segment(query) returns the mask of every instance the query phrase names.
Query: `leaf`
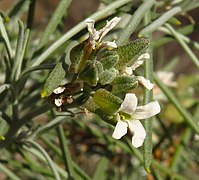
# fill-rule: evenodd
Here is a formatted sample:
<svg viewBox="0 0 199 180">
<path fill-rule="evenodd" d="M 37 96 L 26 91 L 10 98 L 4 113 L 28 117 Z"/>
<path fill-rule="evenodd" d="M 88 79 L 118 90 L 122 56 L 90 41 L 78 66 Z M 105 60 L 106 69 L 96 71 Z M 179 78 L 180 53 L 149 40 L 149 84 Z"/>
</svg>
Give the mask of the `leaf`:
<svg viewBox="0 0 199 180">
<path fill-rule="evenodd" d="M 58 62 L 54 69 L 53 70 L 50 74 L 48 78 L 45 83 L 43 91 L 41 93 L 41 97 L 44 98 L 50 95 L 54 90 L 56 88 L 60 85 L 65 76 L 66 72 L 66 69 L 64 67 L 64 63 L 62 62 Z"/>
</svg>

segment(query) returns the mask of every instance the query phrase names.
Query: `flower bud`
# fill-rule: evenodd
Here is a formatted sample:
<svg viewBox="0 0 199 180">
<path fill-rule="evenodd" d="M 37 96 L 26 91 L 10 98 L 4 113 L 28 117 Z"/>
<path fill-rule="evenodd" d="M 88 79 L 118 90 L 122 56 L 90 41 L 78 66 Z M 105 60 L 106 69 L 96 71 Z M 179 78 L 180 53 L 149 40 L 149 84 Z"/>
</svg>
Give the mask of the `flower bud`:
<svg viewBox="0 0 199 180">
<path fill-rule="evenodd" d="M 108 91 L 104 89 L 98 89 L 95 93 L 93 98 L 95 103 L 107 114 L 112 115 L 116 113 L 120 106 L 122 102 L 122 100 L 118 97 L 112 94 Z"/>
<path fill-rule="evenodd" d="M 79 78 L 82 80 L 92 86 L 96 86 L 99 79 L 99 75 L 103 72 L 103 67 L 101 63 L 97 61 L 92 60 L 88 60 L 85 62 L 85 66 L 83 71 L 81 73 L 80 71 Z"/>
<path fill-rule="evenodd" d="M 148 48 L 149 44 L 149 39 L 144 37 L 135 40 L 128 44 L 121 46 L 114 50 L 118 51 L 117 52 L 119 56 L 119 60 L 117 65 L 116 67 L 120 70 L 124 68 L 125 66 L 128 67 L 132 66 L 134 63 L 143 52 Z"/>
<path fill-rule="evenodd" d="M 100 75 L 100 79 L 99 80 L 100 84 L 105 85 L 105 84 L 109 84 L 113 81 L 117 74 L 118 70 L 114 69 L 116 68 L 112 68 L 108 70 L 106 70 Z"/>
<path fill-rule="evenodd" d="M 135 76 L 127 76 L 123 75 L 121 76 L 117 76 L 113 81 L 111 84 L 112 86 L 112 91 L 110 92 L 115 93 L 119 93 L 134 89 L 135 88 L 137 87 L 138 83 L 138 82 Z"/>
<path fill-rule="evenodd" d="M 112 50 L 111 51 L 109 50 L 107 51 L 106 51 L 102 54 L 103 55 L 99 57 L 99 59 L 102 64 L 104 69 L 109 69 L 115 66 L 117 63 L 119 59 L 119 56 L 116 51 Z"/>
</svg>

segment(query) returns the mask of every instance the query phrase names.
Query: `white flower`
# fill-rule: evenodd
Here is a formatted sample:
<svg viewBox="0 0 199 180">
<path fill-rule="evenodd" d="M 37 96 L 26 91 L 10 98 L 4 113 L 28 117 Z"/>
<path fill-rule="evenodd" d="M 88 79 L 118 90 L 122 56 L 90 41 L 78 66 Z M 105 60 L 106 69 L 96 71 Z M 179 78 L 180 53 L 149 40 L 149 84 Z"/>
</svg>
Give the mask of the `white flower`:
<svg viewBox="0 0 199 180">
<path fill-rule="evenodd" d="M 117 116 L 117 121 L 118 121 L 115 127 L 112 137 L 116 139 L 119 139 L 127 133 L 127 131 L 128 127 L 130 131 L 133 135 L 132 140 L 132 145 L 137 148 L 141 146 L 142 146 L 143 143 L 146 136 L 146 133 L 144 128 L 139 120 L 149 118 L 159 113 L 160 111 L 160 106 L 158 102 L 156 101 L 151 102 L 143 106 L 137 106 L 138 101 L 136 96 L 132 93 L 127 93 L 124 100 L 120 107 L 116 116 Z"/>
<path fill-rule="evenodd" d="M 123 74 L 129 75 L 133 75 L 133 71 L 137 68 L 143 64 L 144 60 L 149 59 L 150 59 L 150 54 L 147 53 L 143 53 L 145 54 L 140 55 L 133 65 L 130 67 L 125 67 L 124 71 L 123 69 Z M 137 76 L 137 79 L 139 83 L 143 85 L 143 86 L 149 90 L 153 89 L 154 85 L 154 84 L 149 81 L 149 80 L 141 76 Z"/>
<path fill-rule="evenodd" d="M 94 20 L 89 18 L 85 20 L 85 22 L 87 25 L 88 30 L 89 34 L 90 42 L 91 40 L 92 48 L 94 49 L 99 46 L 108 46 L 113 48 L 117 48 L 117 46 L 115 42 L 116 41 L 111 42 L 107 41 L 106 42 L 102 42 L 102 38 L 112 29 L 117 25 L 121 18 L 119 17 L 114 17 L 112 20 L 108 21 L 107 22 L 106 26 L 101 29 L 98 32 L 94 27 L 95 22 Z"/>
</svg>

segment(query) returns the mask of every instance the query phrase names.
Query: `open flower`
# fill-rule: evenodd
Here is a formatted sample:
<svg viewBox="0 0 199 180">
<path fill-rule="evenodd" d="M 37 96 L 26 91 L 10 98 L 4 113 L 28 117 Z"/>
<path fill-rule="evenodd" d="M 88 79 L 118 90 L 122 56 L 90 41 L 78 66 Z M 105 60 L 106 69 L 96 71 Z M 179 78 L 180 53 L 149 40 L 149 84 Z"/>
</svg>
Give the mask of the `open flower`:
<svg viewBox="0 0 199 180">
<path fill-rule="evenodd" d="M 137 68 L 143 64 L 144 60 L 150 59 L 150 54 L 146 53 L 145 53 L 141 55 L 140 55 L 133 65 L 130 67 L 125 67 L 125 69 L 123 71 L 124 74 L 129 75 L 133 75 L 133 71 Z M 147 79 L 142 76 L 136 76 L 139 83 L 143 85 L 143 86 L 149 90 L 153 89 L 154 85 L 153 83 L 152 83 Z"/>
<path fill-rule="evenodd" d="M 94 20 L 89 18 L 85 20 L 85 22 L 87 25 L 88 30 L 89 34 L 90 42 L 91 40 L 92 48 L 95 49 L 97 47 L 102 46 L 106 46 L 114 48 L 117 48 L 117 46 L 115 42 L 116 41 L 111 42 L 107 41 L 106 42 L 102 42 L 102 38 L 112 29 L 117 25 L 121 18 L 119 17 L 114 17 L 112 20 L 108 21 L 107 22 L 106 26 L 101 29 L 98 32 L 94 27 L 95 22 Z"/>
<path fill-rule="evenodd" d="M 160 106 L 158 102 L 156 101 L 151 102 L 143 106 L 137 106 L 138 102 L 138 100 L 134 93 L 127 93 L 124 100 L 116 115 L 117 117 L 117 121 L 118 121 L 115 127 L 112 137 L 116 139 L 119 139 L 127 133 L 128 128 L 133 135 L 132 140 L 132 145 L 137 148 L 141 146 L 142 146 L 143 143 L 146 136 L 146 134 L 145 130 L 143 126 L 139 120 L 149 118 L 159 113 L 160 111 Z"/>
</svg>

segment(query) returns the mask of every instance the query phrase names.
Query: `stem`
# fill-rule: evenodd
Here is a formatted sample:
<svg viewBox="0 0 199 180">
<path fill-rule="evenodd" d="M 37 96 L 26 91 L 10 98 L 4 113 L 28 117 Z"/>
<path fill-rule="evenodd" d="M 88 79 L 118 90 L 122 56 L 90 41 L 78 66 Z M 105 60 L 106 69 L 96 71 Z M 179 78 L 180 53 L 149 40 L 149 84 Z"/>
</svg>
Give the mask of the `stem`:
<svg viewBox="0 0 199 180">
<path fill-rule="evenodd" d="M 144 153 L 143 155 L 144 167 L 147 172 L 150 173 L 150 168 L 152 156 L 152 132 L 153 120 L 154 119 L 150 118 L 144 121 L 145 128 L 147 136 L 144 142 Z M 144 62 L 144 74 L 145 78 L 150 80 L 151 82 L 153 78 L 152 76 L 153 72 L 153 56 L 152 52 L 153 52 L 152 46 L 151 44 L 147 50 L 150 55 L 150 59 Z M 145 87 L 144 91 L 144 95 L 143 100 L 144 104 L 151 102 L 153 94 L 152 91 L 148 91 Z M 150 10 L 145 13 L 144 24 L 149 24 L 151 21 L 151 12 Z M 148 37 L 150 40 L 151 43 L 152 41 L 152 34 L 150 33 L 149 32 Z"/>
</svg>

